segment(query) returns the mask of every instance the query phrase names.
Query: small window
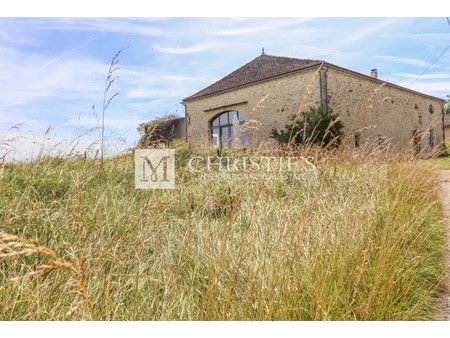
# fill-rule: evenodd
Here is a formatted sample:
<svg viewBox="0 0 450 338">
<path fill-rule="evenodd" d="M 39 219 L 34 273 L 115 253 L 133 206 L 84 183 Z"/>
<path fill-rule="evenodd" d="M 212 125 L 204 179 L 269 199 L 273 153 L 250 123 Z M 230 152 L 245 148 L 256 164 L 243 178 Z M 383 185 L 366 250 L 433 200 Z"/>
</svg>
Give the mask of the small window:
<svg viewBox="0 0 450 338">
<path fill-rule="evenodd" d="M 434 108 L 432 104 L 430 104 L 428 108 L 429 113 L 432 114 L 434 113 Z"/>
<path fill-rule="evenodd" d="M 419 154 L 421 150 L 421 135 L 419 131 L 420 130 L 414 130 L 413 133 L 413 145 L 415 154 Z"/>
<path fill-rule="evenodd" d="M 381 146 L 384 142 L 384 138 L 383 136 L 379 134 L 377 137 L 377 142 L 378 146 Z"/>
<path fill-rule="evenodd" d="M 360 133 L 356 133 L 354 134 L 355 148 L 361 147 L 360 146 Z"/>
<path fill-rule="evenodd" d="M 430 129 L 429 140 L 429 144 L 431 148 L 434 148 L 435 144 L 435 136 L 434 129 Z"/>
</svg>

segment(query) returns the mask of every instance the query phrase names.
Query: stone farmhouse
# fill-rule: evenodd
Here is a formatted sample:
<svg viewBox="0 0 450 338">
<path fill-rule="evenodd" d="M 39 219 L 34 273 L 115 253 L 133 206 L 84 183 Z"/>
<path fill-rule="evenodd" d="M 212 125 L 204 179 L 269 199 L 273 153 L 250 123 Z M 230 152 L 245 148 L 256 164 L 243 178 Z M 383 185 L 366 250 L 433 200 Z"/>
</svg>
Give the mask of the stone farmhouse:
<svg viewBox="0 0 450 338">
<path fill-rule="evenodd" d="M 395 151 L 400 151 L 406 148 L 419 152 L 427 152 L 442 149 L 444 142 L 443 100 L 378 79 L 377 70 L 373 69 L 369 76 L 324 61 L 266 55 L 263 48 L 262 54 L 235 71 L 195 94 L 184 99 L 186 126 L 186 139 L 192 144 L 211 144 L 215 146 L 243 147 L 276 146 L 278 141 L 270 138 L 272 128 L 283 129 L 289 121 L 289 116 L 307 110 L 311 106 L 321 106 L 339 113 L 347 136 L 347 144 L 353 147 L 360 147 L 366 144 L 384 145 Z"/>
</svg>

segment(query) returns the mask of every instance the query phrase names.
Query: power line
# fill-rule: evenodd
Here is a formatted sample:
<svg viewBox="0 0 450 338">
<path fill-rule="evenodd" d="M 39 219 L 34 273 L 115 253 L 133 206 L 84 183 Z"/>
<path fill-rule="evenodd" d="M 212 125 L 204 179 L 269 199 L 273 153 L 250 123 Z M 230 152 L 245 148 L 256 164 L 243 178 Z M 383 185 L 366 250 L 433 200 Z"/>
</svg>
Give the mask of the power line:
<svg viewBox="0 0 450 338">
<path fill-rule="evenodd" d="M 422 76 L 435 64 L 436 64 L 439 59 L 445 54 L 450 47 L 450 45 L 448 45 L 443 51 L 424 71 L 416 78 L 410 83 L 410 87 L 413 84 Z M 447 19 L 448 21 L 448 18 Z M 449 23 L 450 25 L 450 22 Z"/>
<path fill-rule="evenodd" d="M 417 77 L 409 84 L 411 85 L 413 84 L 422 76 L 438 61 L 446 52 L 450 47 L 450 45 L 444 49 L 444 50 L 436 59 Z M 446 19 L 450 27 L 450 20 L 448 16 Z"/>
</svg>

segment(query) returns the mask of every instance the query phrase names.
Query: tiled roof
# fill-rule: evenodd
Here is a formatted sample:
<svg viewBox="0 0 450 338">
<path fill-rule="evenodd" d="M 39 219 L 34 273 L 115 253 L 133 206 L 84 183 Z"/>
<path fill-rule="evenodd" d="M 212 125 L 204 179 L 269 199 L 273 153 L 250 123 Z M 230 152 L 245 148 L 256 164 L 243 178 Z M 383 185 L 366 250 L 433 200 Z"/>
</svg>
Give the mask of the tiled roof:
<svg viewBox="0 0 450 338">
<path fill-rule="evenodd" d="M 258 57 L 208 87 L 189 97 L 183 100 L 189 100 L 225 91 L 234 88 L 260 81 L 265 80 L 285 74 L 315 66 L 321 65 L 322 61 L 317 60 L 301 59 L 268 55 L 263 53 Z"/>
<path fill-rule="evenodd" d="M 391 83 L 332 64 L 325 61 L 276 56 L 269 55 L 262 53 L 261 55 L 225 77 L 193 95 L 186 98 L 182 101 L 185 101 L 223 92 L 230 89 L 236 88 L 290 73 L 301 70 L 321 65 L 358 76 L 367 79 L 391 86 L 430 98 L 439 100 L 444 102 L 444 100 Z"/>
</svg>

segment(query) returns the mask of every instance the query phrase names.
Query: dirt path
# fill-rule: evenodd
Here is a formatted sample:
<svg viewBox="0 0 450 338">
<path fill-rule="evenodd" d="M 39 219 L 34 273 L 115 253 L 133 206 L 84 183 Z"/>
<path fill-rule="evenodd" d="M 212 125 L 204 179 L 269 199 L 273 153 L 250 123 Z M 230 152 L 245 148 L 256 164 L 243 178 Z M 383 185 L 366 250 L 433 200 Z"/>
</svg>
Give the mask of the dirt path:
<svg viewBox="0 0 450 338">
<path fill-rule="evenodd" d="M 442 170 L 441 173 L 442 180 L 441 181 L 441 188 L 443 209 L 447 220 L 447 227 L 449 231 L 449 239 L 450 237 L 450 170 Z M 446 292 L 445 296 L 441 305 L 441 310 L 438 316 L 437 320 L 443 320 L 450 321 L 450 242 L 449 240 L 447 250 L 447 271 Z"/>
</svg>

